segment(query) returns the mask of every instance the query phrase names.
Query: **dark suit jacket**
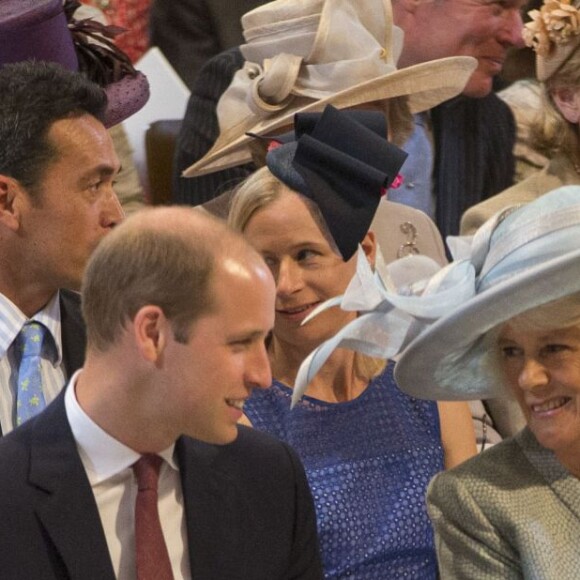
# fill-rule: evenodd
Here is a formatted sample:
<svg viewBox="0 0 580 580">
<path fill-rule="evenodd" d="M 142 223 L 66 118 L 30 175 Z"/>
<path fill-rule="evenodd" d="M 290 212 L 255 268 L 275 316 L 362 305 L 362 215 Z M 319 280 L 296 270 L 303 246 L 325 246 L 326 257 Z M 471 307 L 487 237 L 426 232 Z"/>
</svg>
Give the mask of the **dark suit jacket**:
<svg viewBox="0 0 580 580">
<path fill-rule="evenodd" d="M 84 322 L 82 318 L 80 302 L 80 294 L 76 292 L 68 290 L 60 290 L 60 297 L 61 319 L 61 326 L 63 349 L 63 361 L 68 379 L 82 366 L 84 362 L 86 343 L 86 331 Z M 2 436 L 2 429 L 0 425 L 0 436 Z"/>
<path fill-rule="evenodd" d="M 285 444 L 253 429 L 241 427 L 236 442 L 226 446 L 209 445 L 184 437 L 177 442 L 176 451 L 181 473 L 186 516 L 191 570 L 194 579 L 235 580 L 322 579 L 317 540 L 314 509 L 303 469 L 295 453 Z M 0 575 L 3 580 L 35 579 L 114 580 L 114 575 L 95 500 L 66 417 L 63 392 L 59 397 L 40 414 L 0 440 Z"/>
<path fill-rule="evenodd" d="M 151 8 L 150 17 L 150 45 L 158 46 L 187 85 L 191 89 L 201 67 L 208 59 L 226 49 L 243 43 L 242 29 L 240 19 L 247 12 L 267 2 L 269 0 L 155 0 Z"/>
<path fill-rule="evenodd" d="M 61 327 L 63 347 L 63 361 L 69 379 L 84 363 L 85 352 L 86 346 L 86 330 L 84 321 L 81 312 L 81 307 L 80 294 L 69 290 L 60 290 L 60 296 L 61 318 Z"/>
</svg>

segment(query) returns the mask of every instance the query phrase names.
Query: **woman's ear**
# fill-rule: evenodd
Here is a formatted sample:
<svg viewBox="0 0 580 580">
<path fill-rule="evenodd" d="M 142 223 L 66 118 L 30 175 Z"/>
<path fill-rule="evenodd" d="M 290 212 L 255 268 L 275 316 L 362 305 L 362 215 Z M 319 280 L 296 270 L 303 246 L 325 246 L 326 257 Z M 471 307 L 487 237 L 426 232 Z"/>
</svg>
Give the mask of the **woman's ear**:
<svg viewBox="0 0 580 580">
<path fill-rule="evenodd" d="M 566 120 L 571 123 L 576 124 L 580 124 L 580 89 L 569 87 L 554 88 L 550 93 L 556 106 Z"/>
<path fill-rule="evenodd" d="M 374 268 L 377 248 L 377 245 L 375 233 L 372 231 L 368 231 L 361 243 L 361 246 L 372 268 Z"/>
</svg>

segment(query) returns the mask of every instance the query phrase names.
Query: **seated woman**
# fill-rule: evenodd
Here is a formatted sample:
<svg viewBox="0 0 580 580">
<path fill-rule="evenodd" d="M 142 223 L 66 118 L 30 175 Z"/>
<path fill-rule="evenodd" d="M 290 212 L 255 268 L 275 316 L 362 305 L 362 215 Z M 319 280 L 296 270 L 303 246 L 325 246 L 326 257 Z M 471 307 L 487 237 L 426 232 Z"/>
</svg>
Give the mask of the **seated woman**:
<svg viewBox="0 0 580 580">
<path fill-rule="evenodd" d="M 377 252 L 374 233 L 368 231 L 382 191 L 393 182 L 405 157 L 400 150 L 353 120 L 351 115 L 328 107 L 319 120 L 296 141 L 278 146 L 266 155 L 266 165 L 240 186 L 233 200 L 228 220 L 262 255 L 273 272 L 277 286 L 275 324 L 268 347 L 274 382 L 269 389 L 254 392 L 243 408 L 250 423 L 290 443 L 302 457 L 315 501 L 326 578 L 436 578 L 437 573 L 431 526 L 426 513 L 424 496 L 429 479 L 445 467 L 453 466 L 475 453 L 474 432 L 467 404 L 422 402 L 401 393 L 393 380 L 393 366 L 344 350 L 335 352 L 309 386 L 305 397 L 291 412 L 290 403 L 296 373 L 306 355 L 357 316 L 334 308 L 304 324 L 305 319 L 321 302 L 343 293 L 356 270 L 357 245 L 372 264 Z M 366 113 L 384 124 L 384 114 Z M 298 136 L 302 133 L 299 118 L 294 124 Z"/>
<path fill-rule="evenodd" d="M 570 579 L 579 577 L 580 555 L 576 541 L 580 532 L 580 310 L 580 186 L 565 186 L 553 191 L 522 207 L 501 212 L 481 227 L 463 259 L 449 265 L 449 271 L 463 269 L 472 287 L 471 296 L 422 332 L 410 343 L 397 364 L 395 378 L 403 391 L 421 398 L 455 400 L 513 395 L 520 405 L 528 425 L 520 433 L 451 471 L 435 476 L 428 493 L 429 512 L 435 527 L 441 577 L 447 579 L 500 578 Z"/>
<path fill-rule="evenodd" d="M 503 208 L 519 203 L 526 203 L 562 185 L 580 184 L 580 0 L 546 0 L 540 10 L 528 12 L 532 19 L 526 26 L 523 33 L 527 44 L 536 51 L 536 75 L 543 88 L 542 108 L 536 111 L 536 122 L 532 124 L 530 135 L 530 146 L 547 156 L 550 160 L 545 168 L 506 190 L 472 207 L 465 212 L 461 221 L 461 234 L 471 234 L 488 219 Z"/>
</svg>

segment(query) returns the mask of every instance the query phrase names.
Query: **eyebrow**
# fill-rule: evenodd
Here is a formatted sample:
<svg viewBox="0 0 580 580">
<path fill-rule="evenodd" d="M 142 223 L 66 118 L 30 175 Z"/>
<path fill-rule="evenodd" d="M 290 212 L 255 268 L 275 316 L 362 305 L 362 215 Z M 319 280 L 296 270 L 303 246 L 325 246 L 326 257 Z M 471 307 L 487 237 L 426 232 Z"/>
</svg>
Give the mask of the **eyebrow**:
<svg viewBox="0 0 580 580">
<path fill-rule="evenodd" d="M 252 330 L 254 331 L 243 332 L 235 334 L 228 338 L 229 342 L 234 342 L 242 340 L 254 340 L 264 338 L 269 334 L 270 330 L 266 331 L 260 330 Z"/>
</svg>

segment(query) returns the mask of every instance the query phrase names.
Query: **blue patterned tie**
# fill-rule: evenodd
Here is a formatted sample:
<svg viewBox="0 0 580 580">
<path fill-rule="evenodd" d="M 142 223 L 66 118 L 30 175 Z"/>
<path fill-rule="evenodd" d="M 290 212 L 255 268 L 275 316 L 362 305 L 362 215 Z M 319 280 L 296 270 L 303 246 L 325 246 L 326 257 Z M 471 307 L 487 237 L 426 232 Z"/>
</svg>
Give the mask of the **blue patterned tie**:
<svg viewBox="0 0 580 580">
<path fill-rule="evenodd" d="M 23 327 L 16 339 L 16 348 L 21 356 L 18 374 L 16 405 L 16 424 L 20 425 L 43 410 L 46 405 L 42 389 L 41 366 L 41 351 L 46 329 L 42 324 L 35 322 L 28 322 Z"/>
</svg>

